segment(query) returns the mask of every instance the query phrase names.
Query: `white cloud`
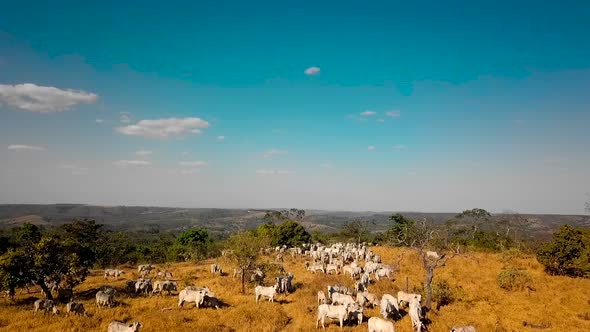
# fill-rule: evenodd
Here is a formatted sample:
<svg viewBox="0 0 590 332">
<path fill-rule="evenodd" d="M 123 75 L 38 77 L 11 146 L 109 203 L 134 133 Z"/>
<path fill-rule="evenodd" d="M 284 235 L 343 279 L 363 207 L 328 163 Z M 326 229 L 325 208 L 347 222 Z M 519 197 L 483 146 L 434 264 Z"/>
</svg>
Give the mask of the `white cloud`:
<svg viewBox="0 0 590 332">
<path fill-rule="evenodd" d="M 98 124 L 104 123 L 104 119 L 97 119 L 94 121 Z"/>
<path fill-rule="evenodd" d="M 120 121 L 122 123 L 130 123 L 131 121 L 131 113 L 127 112 L 120 112 L 119 122 Z"/>
<path fill-rule="evenodd" d="M 121 127 L 117 127 L 116 130 L 120 133 L 127 135 L 145 137 L 143 138 L 162 139 L 174 136 L 179 136 L 191 133 L 196 134 L 201 134 L 201 129 L 209 127 L 209 123 L 206 121 L 199 118 L 190 117 L 188 118 L 171 118 L 151 120 L 140 120 L 137 124 Z"/>
<path fill-rule="evenodd" d="M 219 136 L 217 136 L 217 140 L 222 141 L 226 140 L 225 139 L 225 136 L 221 135 Z"/>
<path fill-rule="evenodd" d="M 400 111 L 396 110 L 392 111 L 389 111 L 385 113 L 388 117 L 400 117 L 401 113 Z"/>
<path fill-rule="evenodd" d="M 404 150 L 408 148 L 405 145 L 401 144 L 397 144 L 392 147 L 392 148 L 396 150 Z"/>
<path fill-rule="evenodd" d="M 306 69 L 305 69 L 304 73 L 309 76 L 315 76 L 320 74 L 320 68 L 318 67 L 313 66 Z"/>
<path fill-rule="evenodd" d="M 153 152 L 148 150 L 139 150 L 135 152 L 136 155 L 141 156 L 148 156 L 153 154 Z"/>
<path fill-rule="evenodd" d="M 21 151 L 42 151 L 46 150 L 44 147 L 27 145 L 15 144 L 8 146 L 8 150 Z"/>
<path fill-rule="evenodd" d="M 264 157 L 267 158 L 271 158 L 278 155 L 287 155 L 289 151 L 285 150 L 273 149 L 269 149 L 264 153 Z"/>
<path fill-rule="evenodd" d="M 74 90 L 68 89 L 64 90 L 53 87 L 40 86 L 29 83 L 24 84 L 8 85 L 0 84 L 0 103 L 20 110 L 41 113 L 47 113 L 60 112 L 70 110 L 78 105 L 95 103 L 100 98 L 96 94 L 80 90 Z"/>
<path fill-rule="evenodd" d="M 256 174 L 261 175 L 288 175 L 295 174 L 295 171 L 283 170 L 270 170 L 262 169 L 256 171 Z"/>
<path fill-rule="evenodd" d="M 525 123 L 525 121 L 521 119 L 518 119 L 514 120 L 514 123 L 518 125 L 521 125 Z"/>
<path fill-rule="evenodd" d="M 204 161 L 183 161 L 179 162 L 179 165 L 185 167 L 200 167 L 207 166 L 207 163 Z"/>
<path fill-rule="evenodd" d="M 324 163 L 320 164 L 320 167 L 326 169 L 332 169 L 333 167 L 334 166 L 330 163 Z"/>
<path fill-rule="evenodd" d="M 119 160 L 112 163 L 116 166 L 122 167 L 135 166 L 148 166 L 152 164 L 148 161 L 140 160 Z"/>
<path fill-rule="evenodd" d="M 370 151 L 372 151 L 376 149 L 376 147 L 371 145 L 370 147 L 369 145 L 367 149 Z"/>
<path fill-rule="evenodd" d="M 182 157 L 184 158 L 188 156 L 189 154 L 189 152 L 185 151 L 184 150 L 181 154 Z"/>
<path fill-rule="evenodd" d="M 363 111 L 365 112 L 361 112 L 360 115 L 366 117 L 376 115 L 377 113 L 373 111 Z"/>
<path fill-rule="evenodd" d="M 377 121 L 382 123 L 386 121 L 384 120 L 386 119 L 380 118 L 378 119 L 377 120 Z"/>
</svg>

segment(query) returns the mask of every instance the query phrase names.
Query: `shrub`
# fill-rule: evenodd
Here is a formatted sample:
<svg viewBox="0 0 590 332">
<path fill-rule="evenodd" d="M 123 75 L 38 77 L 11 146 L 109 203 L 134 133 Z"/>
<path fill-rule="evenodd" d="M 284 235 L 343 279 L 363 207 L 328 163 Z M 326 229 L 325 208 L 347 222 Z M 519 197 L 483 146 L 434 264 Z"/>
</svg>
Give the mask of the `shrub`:
<svg viewBox="0 0 590 332">
<path fill-rule="evenodd" d="M 568 225 L 564 225 L 557 231 L 553 235 L 553 239 L 549 242 L 541 246 L 537 253 L 537 258 L 539 262 L 545 266 L 546 272 L 556 275 L 581 276 L 590 277 L 590 236 L 581 229 L 574 228 Z"/>
<path fill-rule="evenodd" d="M 453 303 L 455 300 L 455 295 L 453 290 L 446 280 L 442 280 L 440 281 L 436 281 L 432 283 L 432 298 L 437 304 L 437 311 L 441 307 Z"/>
<path fill-rule="evenodd" d="M 498 286 L 503 289 L 510 291 L 518 290 L 522 290 L 532 285 L 532 280 L 528 272 L 520 270 L 514 268 L 510 268 L 502 271 L 498 274 L 497 279 Z"/>
</svg>

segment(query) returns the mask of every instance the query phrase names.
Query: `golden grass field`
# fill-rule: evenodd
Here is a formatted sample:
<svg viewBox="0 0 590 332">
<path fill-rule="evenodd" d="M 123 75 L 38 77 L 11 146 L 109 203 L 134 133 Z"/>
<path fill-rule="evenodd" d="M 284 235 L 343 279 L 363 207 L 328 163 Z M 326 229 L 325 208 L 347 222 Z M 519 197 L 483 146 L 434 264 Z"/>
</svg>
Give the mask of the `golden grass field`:
<svg viewBox="0 0 590 332">
<path fill-rule="evenodd" d="M 295 274 L 294 283 L 299 287 L 292 295 L 278 295 L 278 302 L 255 303 L 252 284 L 247 287 L 248 295 L 240 295 L 240 282 L 229 275 L 221 277 L 212 275 L 209 271 L 209 264 L 217 261 L 225 271 L 232 271 L 232 263 L 223 259 L 205 261 L 200 264 L 182 263 L 163 266 L 172 272 L 181 290 L 187 282 L 200 286 L 208 286 L 228 306 L 218 310 L 209 308 L 196 309 L 193 304 L 185 304 L 183 308 L 177 308 L 178 296 L 128 297 L 120 292 L 117 298 L 121 304 L 113 308 L 96 310 L 93 296 L 81 300 L 89 313 L 89 317 L 65 317 L 65 307 L 61 306 L 62 314 L 58 316 L 32 315 L 32 297 L 42 297 L 41 293 L 28 294 L 19 290 L 16 304 L 0 303 L 0 330 L 12 332 L 35 331 L 105 331 L 112 320 L 130 321 L 137 320 L 142 322 L 144 332 L 196 331 L 315 331 L 316 309 L 316 294 L 318 290 L 325 290 L 327 285 L 336 283 L 353 284 L 349 277 L 317 274 L 306 271 L 302 259 L 292 260 L 289 256 L 283 264 L 286 270 Z M 503 254 L 474 253 L 470 258 L 455 257 L 444 267 L 436 271 L 435 280 L 445 279 L 456 291 L 458 300 L 438 311 L 434 310 L 428 315 L 432 322 L 428 331 L 437 332 L 448 331 L 454 324 L 475 325 L 478 331 L 545 331 L 549 332 L 590 331 L 590 280 L 548 276 L 534 257 L 508 257 Z M 379 295 L 386 293 L 394 294 L 401 288 L 405 288 L 405 278 L 409 278 L 410 289 L 420 286 L 423 273 L 415 255 L 406 253 L 394 281 L 379 281 L 368 288 Z M 534 290 L 509 292 L 497 287 L 496 276 L 503 267 L 509 265 L 528 270 L 532 278 Z M 103 280 L 102 271 L 93 271 L 86 281 L 74 290 L 78 293 L 88 292 L 103 285 L 114 285 L 122 288 L 127 279 L 136 278 L 136 268 L 122 267 L 127 273 L 119 280 Z M 384 263 L 393 263 L 402 249 L 394 248 L 376 247 L 372 249 L 383 258 Z M 396 332 L 412 332 L 410 320 L 407 316 L 395 323 Z M 346 326 L 344 331 L 367 331 L 367 317 L 361 326 Z M 539 330 L 523 326 L 523 320 L 536 325 L 548 324 L 550 328 Z M 366 317 L 379 315 L 378 308 L 365 310 Z M 326 326 L 328 331 L 339 331 L 338 323 L 332 322 Z M 272 276 L 267 276 L 268 283 L 272 282 Z M 172 308 L 163 313 L 162 308 Z"/>
</svg>

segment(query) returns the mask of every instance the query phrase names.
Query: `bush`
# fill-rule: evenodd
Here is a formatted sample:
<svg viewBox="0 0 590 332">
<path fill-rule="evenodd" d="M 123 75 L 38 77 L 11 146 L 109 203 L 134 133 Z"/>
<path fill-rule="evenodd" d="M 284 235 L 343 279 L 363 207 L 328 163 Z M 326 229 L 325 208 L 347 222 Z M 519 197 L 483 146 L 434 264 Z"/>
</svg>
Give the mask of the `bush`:
<svg viewBox="0 0 590 332">
<path fill-rule="evenodd" d="M 537 253 L 537 258 L 539 262 L 545 266 L 546 272 L 555 275 L 562 275 L 590 277 L 590 236 L 588 232 L 568 225 L 564 225 L 557 231 L 553 235 L 553 240 L 541 246 Z"/>
<path fill-rule="evenodd" d="M 437 303 L 437 311 L 440 307 L 454 303 L 455 299 L 454 291 L 445 279 L 440 281 L 436 281 L 431 284 L 432 290 L 432 297 L 433 301 Z"/>
<path fill-rule="evenodd" d="M 498 274 L 497 279 L 498 286 L 503 289 L 510 291 L 518 290 L 522 290 L 528 287 L 530 288 L 532 284 L 532 280 L 528 272 L 520 270 L 514 268 L 510 268 L 502 271 Z"/>
</svg>

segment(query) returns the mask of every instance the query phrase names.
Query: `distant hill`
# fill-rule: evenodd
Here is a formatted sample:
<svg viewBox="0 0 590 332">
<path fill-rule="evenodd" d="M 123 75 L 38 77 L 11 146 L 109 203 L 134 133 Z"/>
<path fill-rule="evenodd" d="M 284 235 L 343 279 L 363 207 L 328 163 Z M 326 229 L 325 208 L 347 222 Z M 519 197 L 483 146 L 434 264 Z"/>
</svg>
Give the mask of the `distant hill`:
<svg viewBox="0 0 590 332">
<path fill-rule="evenodd" d="M 47 226 L 63 224 L 77 218 L 84 218 L 93 219 L 111 228 L 134 231 L 146 230 L 173 231 L 180 231 L 197 226 L 204 227 L 215 233 L 230 233 L 237 230 L 254 228 L 263 222 L 265 210 L 194 208 L 183 208 L 128 206 L 100 206 L 77 204 L 59 204 L 43 205 L 21 204 L 6 204 L 0 206 L 0 228 L 8 228 L 17 226 L 26 222 Z M 355 220 L 368 220 L 373 221 L 373 231 L 383 231 L 390 225 L 389 216 L 395 212 L 358 212 L 336 211 L 308 210 L 303 222 L 309 229 L 318 229 L 328 232 L 338 232 L 345 223 Z M 540 237 L 546 237 L 561 225 L 566 224 L 590 228 L 590 217 L 581 215 L 546 215 L 524 214 L 525 217 L 534 222 L 534 230 Z M 404 216 L 415 219 L 426 218 L 439 223 L 455 215 L 454 213 L 435 213 L 401 212 Z"/>
</svg>

